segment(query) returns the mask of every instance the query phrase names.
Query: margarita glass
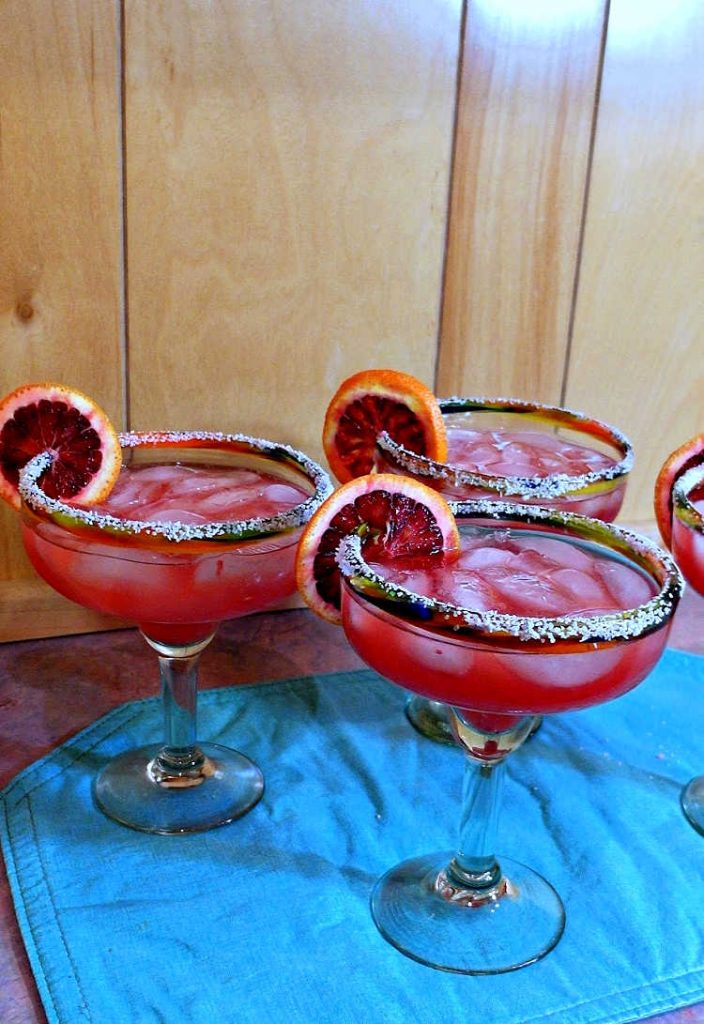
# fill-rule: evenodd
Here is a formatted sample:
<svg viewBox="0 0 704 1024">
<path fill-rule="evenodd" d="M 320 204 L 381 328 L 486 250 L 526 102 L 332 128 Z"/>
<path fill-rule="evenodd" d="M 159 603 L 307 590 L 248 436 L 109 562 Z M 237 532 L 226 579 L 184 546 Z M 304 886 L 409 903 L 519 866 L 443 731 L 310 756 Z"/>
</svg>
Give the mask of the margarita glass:
<svg viewBox="0 0 704 1024">
<path fill-rule="evenodd" d="M 48 497 L 38 483 L 52 456 L 39 454 L 23 469 L 20 484 L 23 543 L 35 570 L 59 593 L 87 607 L 136 622 L 159 660 L 165 727 L 164 743 L 126 752 L 109 762 L 93 782 L 96 803 L 109 817 L 139 830 L 168 834 L 207 829 L 241 816 L 257 802 L 264 790 L 260 768 L 242 754 L 219 745 L 196 742 L 197 662 L 221 621 L 272 608 L 295 592 L 294 557 L 301 528 L 332 489 L 327 475 L 316 463 L 289 447 L 242 434 L 189 433 L 133 433 L 120 435 L 124 464 L 114 490 L 100 506 L 83 507 Z"/>
<path fill-rule="evenodd" d="M 583 708 L 618 697 L 647 677 L 663 650 L 683 584 L 675 562 L 650 541 L 616 527 L 573 514 L 534 507 L 477 501 L 458 505 L 462 548 L 458 561 L 402 560 L 369 565 L 361 554 L 361 538 L 352 536 L 341 543 L 337 559 L 343 575 L 342 602 L 343 627 L 351 644 L 368 665 L 399 686 L 451 706 L 453 732 L 468 758 L 458 850 L 411 859 L 390 870 L 377 884 L 372 895 L 372 914 L 381 934 L 404 954 L 427 965 L 458 973 L 489 974 L 509 971 L 538 960 L 558 942 L 564 926 L 564 906 L 549 882 L 524 865 L 494 855 L 498 789 L 505 759 L 530 733 L 535 715 Z M 535 613 L 549 595 L 550 614 Z"/>
<path fill-rule="evenodd" d="M 379 471 L 401 473 L 419 478 L 442 492 L 449 501 L 482 498 L 540 504 L 549 508 L 575 512 L 609 522 L 616 518 L 623 502 L 628 475 L 633 463 L 633 448 L 623 433 L 607 424 L 566 408 L 507 398 L 458 397 L 439 400 L 448 436 L 448 460 L 440 463 L 409 451 L 384 432 L 377 440 L 376 464 Z M 405 712 L 417 731 L 440 742 L 454 743 L 448 711 L 442 704 L 415 695 L 409 698 Z"/>
<path fill-rule="evenodd" d="M 700 594 L 704 595 L 704 464 L 689 469 L 675 481 L 672 493 L 673 508 L 671 549 L 675 558 L 689 584 Z M 681 796 L 681 803 L 685 815 L 696 830 L 704 836 L 704 775 L 693 778 L 685 787 Z"/>
</svg>

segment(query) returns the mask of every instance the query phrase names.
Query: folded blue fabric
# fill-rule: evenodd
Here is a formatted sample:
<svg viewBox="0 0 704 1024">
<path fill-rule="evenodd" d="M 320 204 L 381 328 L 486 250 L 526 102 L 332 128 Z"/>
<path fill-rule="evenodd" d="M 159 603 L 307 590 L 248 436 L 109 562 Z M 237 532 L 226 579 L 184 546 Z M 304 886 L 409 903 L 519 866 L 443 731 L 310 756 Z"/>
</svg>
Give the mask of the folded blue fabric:
<svg viewBox="0 0 704 1024">
<path fill-rule="evenodd" d="M 417 736 L 404 718 L 404 693 L 367 671 L 204 692 L 199 703 L 200 736 L 241 749 L 264 770 L 267 788 L 262 802 L 241 820 L 207 833 L 165 838 L 137 833 L 106 820 L 91 804 L 91 778 L 109 757 L 134 745 L 160 739 L 161 709 L 158 700 L 137 701 L 112 712 L 19 775 L 1 794 L 0 834 L 20 924 L 49 1022 L 239 1024 L 480 1021 L 484 1024 L 618 1024 L 704 999 L 704 840 L 687 824 L 679 808 L 679 789 L 690 776 L 704 770 L 704 660 L 669 650 L 649 679 L 629 695 L 607 706 L 548 719 L 533 739 L 510 758 L 499 851 L 531 865 L 552 881 L 566 903 L 567 927 L 558 947 L 542 961 L 512 974 L 472 978 L 434 971 L 402 956 L 379 936 L 370 917 L 368 899 L 374 880 L 405 857 L 453 847 L 459 814 L 463 754 Z"/>
</svg>

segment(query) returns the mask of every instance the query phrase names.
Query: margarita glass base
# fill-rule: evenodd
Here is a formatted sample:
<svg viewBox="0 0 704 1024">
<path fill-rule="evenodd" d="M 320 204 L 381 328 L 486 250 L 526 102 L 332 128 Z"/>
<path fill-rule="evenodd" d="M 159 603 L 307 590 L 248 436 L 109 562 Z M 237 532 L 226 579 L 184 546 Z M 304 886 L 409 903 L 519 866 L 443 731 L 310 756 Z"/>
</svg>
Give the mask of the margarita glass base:
<svg viewBox="0 0 704 1024">
<path fill-rule="evenodd" d="M 418 733 L 431 740 L 448 745 L 457 745 L 450 723 L 450 710 L 446 704 L 416 695 L 410 695 L 405 705 L 405 713 L 410 723 Z"/>
<path fill-rule="evenodd" d="M 159 766 L 159 756 L 164 747 L 158 744 L 140 747 L 114 758 L 94 779 L 93 792 L 97 806 L 110 818 L 124 825 L 140 831 L 166 835 L 201 831 L 225 824 L 245 814 L 258 802 L 264 792 L 264 781 L 261 771 L 250 759 L 238 752 L 219 745 L 199 743 L 195 750 L 196 760 L 182 770 L 165 770 Z"/>
<path fill-rule="evenodd" d="M 509 972 L 533 963 L 545 956 L 559 941 L 565 926 L 564 908 L 559 896 L 548 882 L 530 868 L 504 857 L 499 858 L 504 873 L 496 887 L 483 891 L 446 885 L 445 869 L 454 856 L 450 851 L 407 860 L 389 871 L 377 882 L 371 897 L 371 909 L 374 920 L 383 937 L 403 954 L 425 965 L 450 972 L 475 975 L 488 975 Z"/>
<path fill-rule="evenodd" d="M 681 795 L 681 803 L 682 809 L 687 819 L 697 832 L 704 835 L 704 776 L 699 776 L 692 779 L 684 788 Z"/>
</svg>

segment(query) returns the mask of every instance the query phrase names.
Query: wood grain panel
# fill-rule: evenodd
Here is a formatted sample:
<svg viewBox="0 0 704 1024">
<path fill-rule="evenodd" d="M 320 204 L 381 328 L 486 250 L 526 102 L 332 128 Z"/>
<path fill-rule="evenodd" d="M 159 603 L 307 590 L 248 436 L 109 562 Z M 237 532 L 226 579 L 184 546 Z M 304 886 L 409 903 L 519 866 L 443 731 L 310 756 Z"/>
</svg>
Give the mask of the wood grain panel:
<svg viewBox="0 0 704 1024">
<path fill-rule="evenodd" d="M 126 6 L 127 89 L 126 93 L 131 412 L 133 426 L 235 428 L 291 441 L 318 456 L 324 407 L 343 376 L 368 365 L 394 365 L 432 382 L 437 338 L 461 5 L 460 0 L 427 0 L 419 5 L 400 0 L 308 0 L 304 5 L 275 0 L 208 3 L 185 0 L 128 2 Z"/>
<path fill-rule="evenodd" d="M 518 0 L 469 0 L 464 41 L 437 386 L 439 394 L 508 395 L 557 402 L 560 397 L 575 278 L 604 20 L 605 0 L 542 0 L 538 3 L 523 3 Z"/>
<path fill-rule="evenodd" d="M 652 486 L 661 462 L 671 450 L 704 427 L 704 171 L 704 6 L 697 0 L 687 0 L 665 5 L 629 0 L 613 0 L 611 8 L 571 360 L 566 394 L 570 405 L 586 407 L 618 424 L 630 435 L 636 450 L 636 465 L 629 486 L 623 514 L 639 520 L 652 515 Z"/>
<path fill-rule="evenodd" d="M 51 636 L 57 636 L 119 628 L 131 625 L 113 617 L 93 612 L 64 598 L 37 578 L 0 582 L 0 643 Z"/>
<path fill-rule="evenodd" d="M 0 395 L 30 380 L 56 379 L 70 383 L 95 396 L 117 423 L 121 423 L 123 387 L 121 340 L 120 143 L 117 3 L 100 0 L 8 0 L 0 5 L 0 351 Z M 15 514 L 0 508 L 0 581 L 0 601 L 12 609 L 15 594 L 12 581 L 34 576 L 22 549 Z"/>
</svg>

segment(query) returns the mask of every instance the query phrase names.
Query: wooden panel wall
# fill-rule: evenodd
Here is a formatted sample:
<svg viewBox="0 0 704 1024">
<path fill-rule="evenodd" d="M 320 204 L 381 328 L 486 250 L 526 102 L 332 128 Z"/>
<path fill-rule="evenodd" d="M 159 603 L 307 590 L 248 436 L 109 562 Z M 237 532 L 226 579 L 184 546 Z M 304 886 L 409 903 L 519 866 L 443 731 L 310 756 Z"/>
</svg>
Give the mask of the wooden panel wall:
<svg viewBox="0 0 704 1024">
<path fill-rule="evenodd" d="M 124 388 L 122 333 L 121 159 L 118 72 L 119 55 L 118 4 L 101 0 L 8 0 L 0 5 L 0 352 L 0 391 L 2 395 L 24 382 L 47 379 L 65 381 L 94 395 L 118 425 L 122 423 Z M 36 580 L 21 546 L 16 514 L 2 506 L 0 520 L 0 638 L 69 631 L 77 624 L 88 627 L 106 622 L 64 601 Z"/>
<path fill-rule="evenodd" d="M 652 518 L 652 487 L 660 465 L 671 449 L 704 428 L 704 224 L 700 211 L 704 205 L 704 7 L 696 0 L 680 0 L 668 5 L 635 0 L 521 3 L 516 0 L 469 0 L 457 128 L 438 380 L 439 393 L 509 394 L 563 403 L 615 423 L 632 438 L 637 456 L 621 518 L 637 522 Z"/>
<path fill-rule="evenodd" d="M 704 14 L 699 0 L 610 0 L 307 0 L 304 5 L 264 0 L 5 0 L 0 18 L 0 394 L 30 379 L 62 379 L 91 393 L 120 425 L 236 428 L 287 440 L 320 456 L 319 431 L 327 399 L 343 376 L 367 365 L 395 365 L 435 384 L 439 393 L 496 393 L 565 402 L 616 422 L 633 437 L 639 453 L 625 515 L 647 520 L 653 475 L 663 454 L 701 428 L 704 240 L 703 123 Z M 35 581 L 21 551 L 13 515 L 0 509 L 0 639 L 95 628 L 96 619 L 58 599 Z"/>
<path fill-rule="evenodd" d="M 5 362 L 0 373 L 1 393 L 28 379 L 55 377 L 89 391 L 119 422 L 123 389 L 128 426 L 238 429 L 291 442 L 322 458 L 319 434 L 331 389 L 348 373 L 372 364 L 393 364 L 432 382 L 436 358 L 462 7 L 461 0 L 356 0 L 309 0 L 304 5 L 275 0 L 130 0 L 120 3 L 30 0 L 36 21 L 29 32 L 18 1 L 3 8 L 2 39 L 9 58 L 0 67 L 0 115 L 20 139 L 14 164 L 0 166 L 1 185 L 29 170 L 55 176 L 37 208 L 31 196 L 14 191 L 15 220 L 1 226 L 19 248 L 26 222 L 52 251 L 49 346 L 27 361 L 11 324 L 0 326 Z M 35 584 L 17 582 L 29 575 L 11 514 L 5 511 L 0 639 L 93 626 L 96 620 L 41 589 L 42 598 L 61 619 L 37 613 Z M 47 217 L 61 220 L 63 246 L 43 238 Z M 36 84 L 54 63 L 59 66 L 50 101 Z M 11 95 L 23 76 L 33 78 L 13 106 L 5 100 L 5 78 Z M 0 272 L 0 286 L 13 287 L 13 269 Z M 79 303 L 85 308 L 88 324 L 72 322 Z M 102 260 L 107 257 L 114 277 L 108 282 Z M 47 161 L 58 121 L 62 131 Z"/>
<path fill-rule="evenodd" d="M 244 430 L 289 441 L 321 457 L 320 434 L 326 402 L 344 375 L 370 365 L 394 364 L 432 383 L 438 328 L 461 9 L 459 1 L 308 0 L 303 5 L 281 0 L 204 4 L 198 0 L 129 1 L 126 6 L 126 112 L 131 419 L 135 427 L 174 426 Z"/>
<path fill-rule="evenodd" d="M 623 425 L 636 449 L 636 461 L 622 515 L 638 519 L 650 514 L 652 485 L 667 453 L 704 428 L 704 5 L 697 0 L 680 0 L 671 4 L 646 3 L 641 0 L 612 1 L 597 124 L 573 341 L 566 386 L 567 402 Z"/>
<path fill-rule="evenodd" d="M 606 5 L 605 0 L 592 0 L 577 5 L 559 0 L 523 4 L 513 0 L 469 0 L 459 103 L 438 380 L 441 394 L 509 395 L 556 403 L 560 401 L 574 290 Z"/>
</svg>

